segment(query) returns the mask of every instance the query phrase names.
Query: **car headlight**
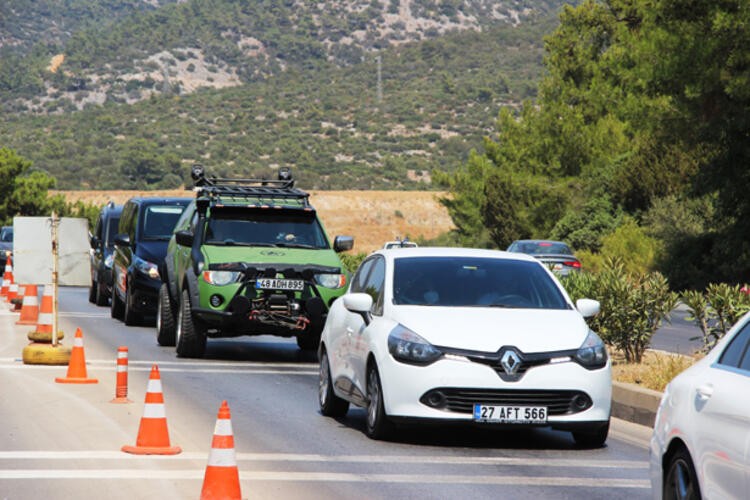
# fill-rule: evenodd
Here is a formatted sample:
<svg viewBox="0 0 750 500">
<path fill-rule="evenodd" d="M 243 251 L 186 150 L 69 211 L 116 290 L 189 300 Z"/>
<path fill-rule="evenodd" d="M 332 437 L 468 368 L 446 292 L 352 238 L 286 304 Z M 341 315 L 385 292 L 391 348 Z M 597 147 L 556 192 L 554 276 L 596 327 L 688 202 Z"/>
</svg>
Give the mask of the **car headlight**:
<svg viewBox="0 0 750 500">
<path fill-rule="evenodd" d="M 154 263 L 147 261 L 136 256 L 134 256 L 133 263 L 137 270 L 153 279 L 158 279 L 159 277 L 158 266 Z"/>
<path fill-rule="evenodd" d="M 315 281 L 320 285 L 327 288 L 336 289 L 343 288 L 346 284 L 346 274 L 333 274 L 325 273 L 323 274 L 315 274 Z"/>
<path fill-rule="evenodd" d="M 240 272 L 228 271 L 217 271 L 204 271 L 202 274 L 204 281 L 212 285 L 222 286 L 228 285 L 237 281 L 240 275 Z"/>
<path fill-rule="evenodd" d="M 114 256 L 114 254 L 110 254 L 105 258 L 104 263 L 105 267 L 111 269 L 113 264 Z"/>
<path fill-rule="evenodd" d="M 577 362 L 587 369 L 596 369 L 604 367 L 606 365 L 608 357 L 605 345 L 595 332 L 590 330 L 581 347 L 577 351 L 574 357 Z"/>
<path fill-rule="evenodd" d="M 404 326 L 398 325 L 390 333 L 388 339 L 388 348 L 391 355 L 398 361 L 411 364 L 426 365 L 430 364 L 442 357 L 443 353 L 417 334 Z"/>
</svg>

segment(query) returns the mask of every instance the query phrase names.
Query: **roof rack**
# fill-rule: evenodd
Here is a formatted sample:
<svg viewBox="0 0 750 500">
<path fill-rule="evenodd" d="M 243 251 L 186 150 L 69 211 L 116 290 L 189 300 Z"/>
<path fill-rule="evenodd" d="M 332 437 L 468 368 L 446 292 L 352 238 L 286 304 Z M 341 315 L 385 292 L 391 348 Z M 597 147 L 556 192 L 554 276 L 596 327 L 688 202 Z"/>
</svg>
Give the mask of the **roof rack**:
<svg viewBox="0 0 750 500">
<path fill-rule="evenodd" d="M 194 165 L 191 172 L 191 176 L 194 181 L 194 190 L 199 198 L 203 196 L 210 198 L 216 204 L 221 204 L 225 201 L 238 201 L 237 198 L 256 198 L 259 205 L 270 205 L 279 206 L 278 200 L 298 200 L 302 205 L 291 205 L 295 208 L 311 209 L 309 202 L 309 193 L 293 187 L 294 183 L 289 167 L 282 167 L 279 171 L 277 180 L 245 178 L 227 178 L 207 177 L 202 165 Z"/>
</svg>

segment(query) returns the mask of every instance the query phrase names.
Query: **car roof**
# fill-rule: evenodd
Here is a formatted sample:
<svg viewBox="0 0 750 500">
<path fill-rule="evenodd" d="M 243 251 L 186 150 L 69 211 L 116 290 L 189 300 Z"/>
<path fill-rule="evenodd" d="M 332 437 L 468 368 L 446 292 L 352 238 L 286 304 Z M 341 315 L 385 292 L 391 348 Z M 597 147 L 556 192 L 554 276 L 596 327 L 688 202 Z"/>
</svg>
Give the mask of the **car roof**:
<svg viewBox="0 0 750 500">
<path fill-rule="evenodd" d="M 380 249 L 373 253 L 384 255 L 389 260 L 402 257 L 462 257 L 489 258 L 513 260 L 526 261 L 538 263 L 538 260 L 527 254 L 508 252 L 501 250 L 484 249 L 453 247 L 413 247 L 409 248 L 402 248 Z"/>
</svg>

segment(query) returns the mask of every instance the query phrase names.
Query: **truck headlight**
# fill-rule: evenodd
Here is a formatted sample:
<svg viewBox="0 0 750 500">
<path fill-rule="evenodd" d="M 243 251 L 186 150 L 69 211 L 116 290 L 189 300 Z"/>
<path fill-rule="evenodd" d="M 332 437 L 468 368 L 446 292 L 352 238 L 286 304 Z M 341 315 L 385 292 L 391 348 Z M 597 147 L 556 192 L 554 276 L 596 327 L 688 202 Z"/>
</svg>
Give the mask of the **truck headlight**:
<svg viewBox="0 0 750 500">
<path fill-rule="evenodd" d="M 228 271 L 218 271 L 215 270 L 211 271 L 203 271 L 202 275 L 204 280 L 211 285 L 222 286 L 228 285 L 237 281 L 240 275 L 240 272 Z"/>
<path fill-rule="evenodd" d="M 327 273 L 323 274 L 315 274 L 315 281 L 320 285 L 324 287 L 334 289 L 338 289 L 343 288 L 346 284 L 346 275 L 342 274 L 330 274 Z"/>
<path fill-rule="evenodd" d="M 140 272 L 144 274 L 153 279 L 158 279 L 159 277 L 158 266 L 154 263 L 145 260 L 139 257 L 134 256 L 133 263 L 136 269 Z"/>
</svg>

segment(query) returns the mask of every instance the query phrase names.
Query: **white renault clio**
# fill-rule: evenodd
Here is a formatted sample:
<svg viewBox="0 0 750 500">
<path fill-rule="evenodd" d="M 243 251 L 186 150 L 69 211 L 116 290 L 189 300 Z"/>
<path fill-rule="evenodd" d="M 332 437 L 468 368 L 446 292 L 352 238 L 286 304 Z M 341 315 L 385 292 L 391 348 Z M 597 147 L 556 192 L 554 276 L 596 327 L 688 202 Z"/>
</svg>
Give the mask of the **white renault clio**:
<svg viewBox="0 0 750 500">
<path fill-rule="evenodd" d="M 399 420 L 457 421 L 495 427 L 544 426 L 571 431 L 577 444 L 588 447 L 602 447 L 608 435 L 611 399 L 611 366 L 604 344 L 583 319 L 599 312 L 599 302 L 582 298 L 574 305 L 553 274 L 532 256 L 489 250 L 423 247 L 379 251 L 366 258 L 353 277 L 348 292 L 331 306 L 323 332 L 319 352 L 320 365 L 319 400 L 322 415 L 338 417 L 347 413 L 350 403 L 367 408 L 366 434 L 375 439 L 385 438 Z"/>
</svg>

